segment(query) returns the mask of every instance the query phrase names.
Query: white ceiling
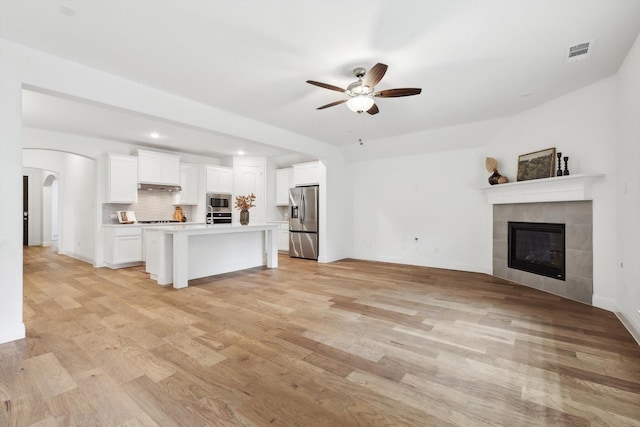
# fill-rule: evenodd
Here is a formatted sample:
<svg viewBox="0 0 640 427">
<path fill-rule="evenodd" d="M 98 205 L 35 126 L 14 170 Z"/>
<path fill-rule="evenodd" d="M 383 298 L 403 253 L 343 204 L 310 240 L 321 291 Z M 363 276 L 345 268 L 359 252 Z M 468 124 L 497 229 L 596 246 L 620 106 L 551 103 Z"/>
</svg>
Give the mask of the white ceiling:
<svg viewBox="0 0 640 427">
<path fill-rule="evenodd" d="M 375 140 L 442 127 L 512 115 L 615 73 L 640 31 L 640 0 L 607 0 L 401 1 L 222 0 L 214 1 L 109 1 L 0 0 L 0 37 L 299 134 L 340 146 L 356 144 L 360 126 L 365 126 L 367 139 Z M 79 109 L 68 100 L 56 100 L 34 93 L 31 100 L 43 106 L 25 104 L 25 122 L 30 126 L 134 142 L 148 133 L 152 118 L 87 105 Z M 342 105 L 319 111 L 314 108 L 342 98 L 342 94 L 306 84 L 307 78 L 344 87 L 354 80 L 350 70 L 357 66 L 372 67 L 377 61 L 390 65 L 377 90 L 404 87 L 422 87 L 422 95 L 378 100 L 380 114 L 359 116 Z M 214 155 L 228 155 L 243 147 L 252 154 L 281 155 L 285 152 L 256 143 L 164 122 L 158 130 L 169 139 L 176 131 L 183 148 Z M 588 59 L 565 64 L 566 47 L 593 40 L 592 50 Z M 62 114 L 66 108 L 76 108 L 75 114 Z M 82 122 L 67 119 L 82 114 Z"/>
</svg>

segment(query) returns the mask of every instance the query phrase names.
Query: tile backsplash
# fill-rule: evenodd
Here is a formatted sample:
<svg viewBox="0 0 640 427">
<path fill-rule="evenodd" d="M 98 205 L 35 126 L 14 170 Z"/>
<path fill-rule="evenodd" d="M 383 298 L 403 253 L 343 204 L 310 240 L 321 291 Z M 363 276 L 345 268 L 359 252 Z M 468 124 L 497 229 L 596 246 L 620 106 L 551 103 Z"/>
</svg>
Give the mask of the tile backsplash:
<svg viewBox="0 0 640 427">
<path fill-rule="evenodd" d="M 137 220 L 166 220 L 173 219 L 175 208 L 173 204 L 173 193 L 169 192 L 151 191 L 141 191 L 138 192 L 138 202 L 134 204 L 111 204 L 105 203 L 102 207 L 102 223 L 106 224 L 111 223 L 119 223 L 117 218 L 111 218 L 111 214 L 116 214 L 117 211 L 126 210 L 134 211 Z M 192 210 L 193 206 L 180 205 L 181 208 L 188 221 L 193 221 Z"/>
</svg>

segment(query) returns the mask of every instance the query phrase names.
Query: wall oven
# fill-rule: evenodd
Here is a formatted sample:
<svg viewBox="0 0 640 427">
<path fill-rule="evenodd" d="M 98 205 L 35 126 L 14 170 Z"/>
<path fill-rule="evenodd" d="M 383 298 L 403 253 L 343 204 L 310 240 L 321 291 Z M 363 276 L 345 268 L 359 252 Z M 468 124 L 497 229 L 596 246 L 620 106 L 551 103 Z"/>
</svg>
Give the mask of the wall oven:
<svg viewBox="0 0 640 427">
<path fill-rule="evenodd" d="M 232 198 L 231 194 L 207 193 L 206 198 L 207 209 L 206 218 L 206 224 L 232 224 L 231 202 Z"/>
<path fill-rule="evenodd" d="M 212 223 L 215 224 L 231 224 L 232 222 L 232 213 L 230 212 L 213 212 L 212 215 Z"/>
</svg>

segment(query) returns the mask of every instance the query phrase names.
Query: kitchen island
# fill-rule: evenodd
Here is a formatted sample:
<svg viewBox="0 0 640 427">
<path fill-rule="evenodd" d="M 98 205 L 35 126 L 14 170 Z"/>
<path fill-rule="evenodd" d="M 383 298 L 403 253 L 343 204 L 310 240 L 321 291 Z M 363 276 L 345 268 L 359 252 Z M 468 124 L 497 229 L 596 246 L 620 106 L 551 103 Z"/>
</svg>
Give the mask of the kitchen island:
<svg viewBox="0 0 640 427">
<path fill-rule="evenodd" d="M 146 227 L 146 270 L 152 279 L 163 285 L 173 284 L 174 289 L 187 287 L 189 280 L 266 265 L 269 268 L 278 268 L 278 226 L 274 224 L 243 225 L 220 225 L 182 225 L 155 227 Z"/>
</svg>

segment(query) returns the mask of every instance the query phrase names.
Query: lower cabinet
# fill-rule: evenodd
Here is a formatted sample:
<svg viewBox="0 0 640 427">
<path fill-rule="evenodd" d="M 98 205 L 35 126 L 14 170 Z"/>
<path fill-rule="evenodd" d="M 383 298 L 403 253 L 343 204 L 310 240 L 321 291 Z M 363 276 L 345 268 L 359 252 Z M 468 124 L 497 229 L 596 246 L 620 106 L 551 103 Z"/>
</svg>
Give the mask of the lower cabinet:
<svg viewBox="0 0 640 427">
<path fill-rule="evenodd" d="M 276 221 L 272 221 L 271 224 L 278 224 L 278 231 L 277 235 L 278 241 L 278 252 L 289 253 L 289 226 L 288 222 Z"/>
<path fill-rule="evenodd" d="M 106 227 L 104 234 L 105 252 L 104 257 L 106 265 L 111 268 L 122 268 L 142 264 L 143 260 L 142 241 L 142 227 L 123 226 L 114 227 Z"/>
<path fill-rule="evenodd" d="M 279 229 L 278 234 L 278 251 L 281 252 L 288 253 L 289 251 L 289 234 L 288 225 L 286 230 Z"/>
</svg>

